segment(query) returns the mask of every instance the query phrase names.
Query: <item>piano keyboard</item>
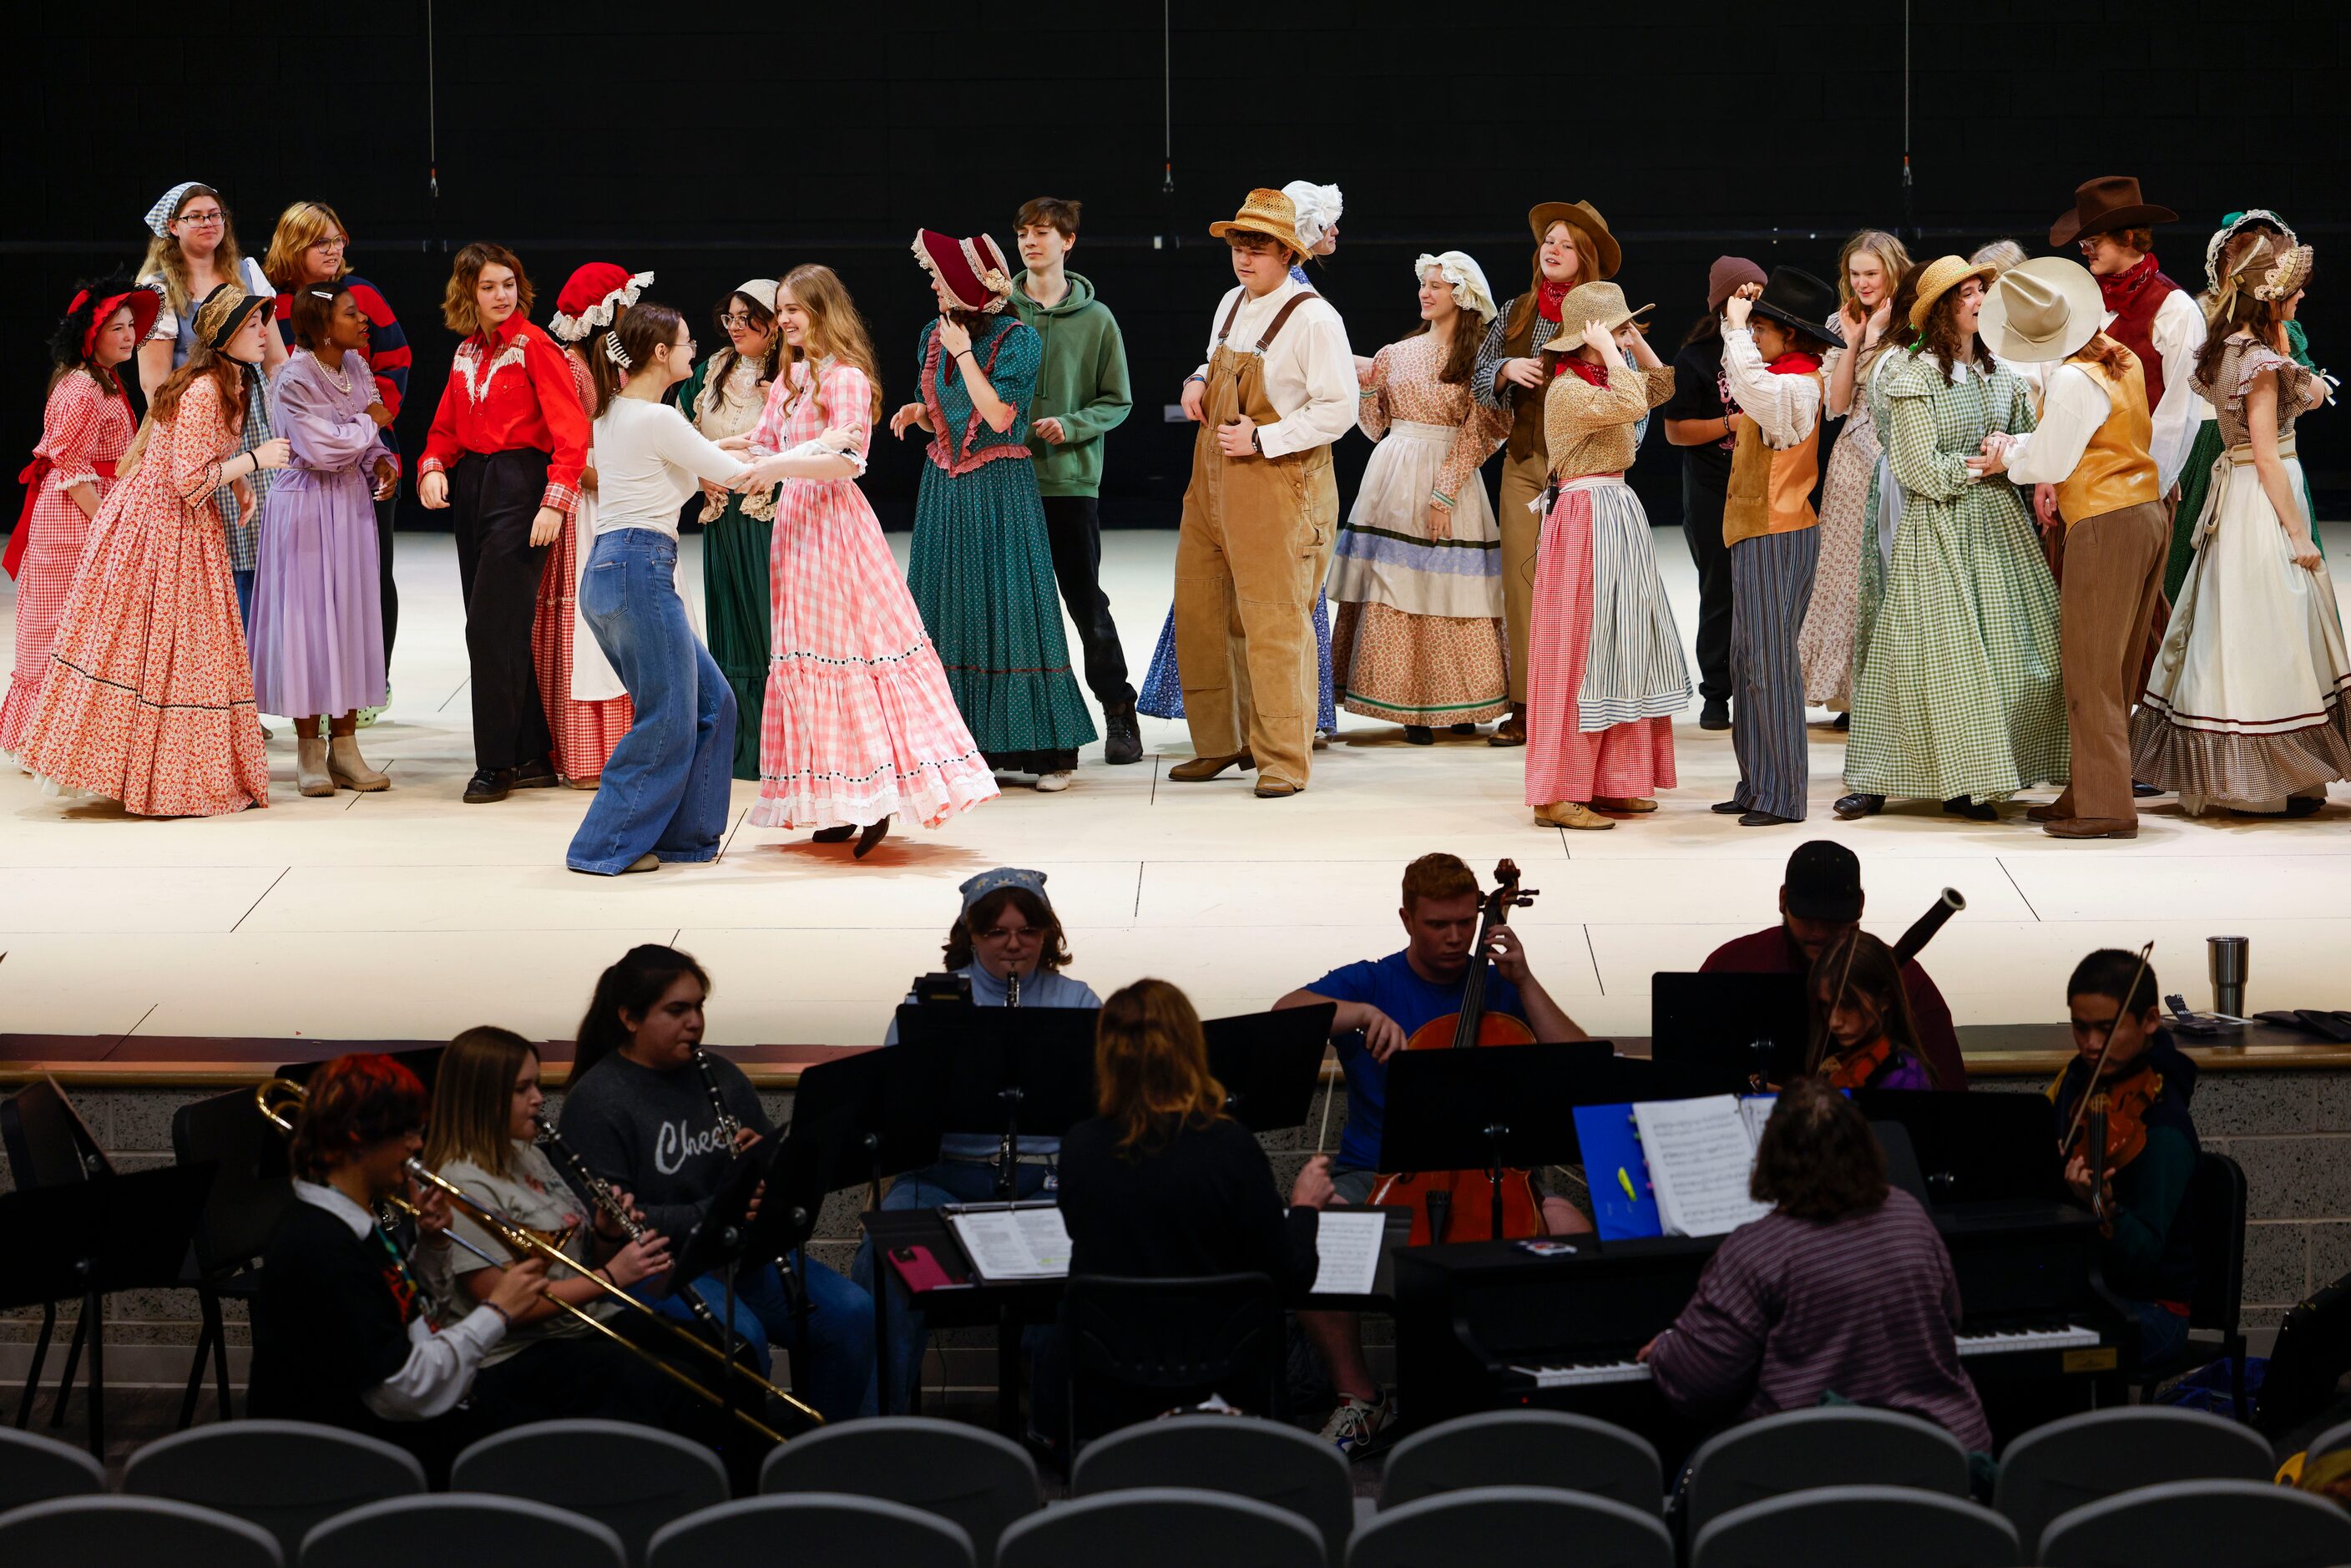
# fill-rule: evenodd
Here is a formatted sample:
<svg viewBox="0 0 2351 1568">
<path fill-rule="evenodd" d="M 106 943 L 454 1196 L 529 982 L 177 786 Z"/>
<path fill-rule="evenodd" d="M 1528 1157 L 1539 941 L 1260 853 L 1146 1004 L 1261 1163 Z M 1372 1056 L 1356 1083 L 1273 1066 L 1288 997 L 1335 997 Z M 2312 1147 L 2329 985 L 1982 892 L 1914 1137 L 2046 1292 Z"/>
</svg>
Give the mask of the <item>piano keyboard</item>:
<svg viewBox="0 0 2351 1568">
<path fill-rule="evenodd" d="M 2096 1331 L 2071 1324 L 2059 1326 L 2004 1332 L 1961 1333 L 1957 1336 L 1957 1350 L 1961 1357 L 2011 1353 L 2093 1347 L 2104 1343 Z M 1529 1379 L 1538 1390 L 1649 1381 L 1652 1374 L 1646 1364 L 1625 1359 L 1579 1362 L 1558 1365 L 1510 1364 L 1510 1370 Z"/>
</svg>

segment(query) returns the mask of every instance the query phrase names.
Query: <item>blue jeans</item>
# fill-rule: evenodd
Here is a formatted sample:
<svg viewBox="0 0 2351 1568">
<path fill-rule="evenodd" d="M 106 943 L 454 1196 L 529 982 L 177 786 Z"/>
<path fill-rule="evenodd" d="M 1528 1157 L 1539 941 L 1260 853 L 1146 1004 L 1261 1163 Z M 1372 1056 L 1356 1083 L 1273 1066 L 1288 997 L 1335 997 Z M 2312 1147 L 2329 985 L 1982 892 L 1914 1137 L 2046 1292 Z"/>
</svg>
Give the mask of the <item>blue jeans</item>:
<svg viewBox="0 0 2351 1568">
<path fill-rule="evenodd" d="M 598 535 L 582 577 L 580 598 L 581 614 L 634 702 L 634 719 L 602 774 L 597 792 L 566 856 L 571 870 L 606 874 L 620 873 L 648 851 L 671 862 L 709 862 L 718 855 L 729 815 L 737 700 L 713 659 L 693 631 L 675 586 L 677 540 L 651 529 L 631 528 Z"/>
<path fill-rule="evenodd" d="M 732 1332 L 752 1349 L 763 1374 L 772 1367 L 772 1347 L 779 1345 L 794 1353 L 800 1394 L 830 1422 L 875 1414 L 873 1310 L 868 1292 L 820 1262 L 804 1258 L 799 1272 L 810 1308 L 804 1338 L 789 1308 L 778 1272 L 772 1265 L 741 1270 L 737 1280 Z M 726 1281 L 713 1273 L 693 1281 L 693 1290 L 718 1313 L 726 1313 Z M 690 1323 L 691 1310 L 674 1294 L 650 1302 L 663 1314 Z"/>
<path fill-rule="evenodd" d="M 870 1291 L 886 1287 L 883 1308 L 887 1319 L 886 1408 L 890 1414 L 904 1413 L 911 1406 L 927 1345 L 927 1320 L 893 1273 L 878 1282 L 873 1242 L 869 1235 L 862 1244 L 852 1262 L 852 1280 Z M 987 1202 L 997 1197 L 993 1166 L 957 1161 L 942 1163 L 898 1176 L 880 1204 L 883 1211 L 936 1207 L 946 1204 Z M 1017 1195 L 1022 1199 L 1036 1197 L 1044 1188 L 1047 1172 L 1041 1165 L 1023 1164 L 1016 1168 Z"/>
<path fill-rule="evenodd" d="M 2189 1342 L 2189 1320 L 2173 1312 L 2156 1301 L 2131 1301 L 2128 1304 L 2140 1330 L 2139 1352 L 2137 1365 L 2152 1366 L 2167 1364 L 2179 1354 Z"/>
</svg>

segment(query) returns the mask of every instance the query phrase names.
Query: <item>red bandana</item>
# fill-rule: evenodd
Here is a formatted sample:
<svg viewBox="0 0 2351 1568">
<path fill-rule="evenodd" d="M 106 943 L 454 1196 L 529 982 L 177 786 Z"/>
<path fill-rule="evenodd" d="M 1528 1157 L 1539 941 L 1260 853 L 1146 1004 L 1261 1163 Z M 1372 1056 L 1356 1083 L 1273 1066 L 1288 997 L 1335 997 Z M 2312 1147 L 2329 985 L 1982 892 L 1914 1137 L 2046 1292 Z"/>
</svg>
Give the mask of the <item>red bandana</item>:
<svg viewBox="0 0 2351 1568">
<path fill-rule="evenodd" d="M 2123 272 L 2113 276 L 2100 276 L 2096 278 L 2106 310 L 2118 313 L 2126 311 L 2133 300 L 2155 277 L 2159 270 L 2156 255 L 2149 253 L 2143 256 L 2140 261 Z"/>
<path fill-rule="evenodd" d="M 1606 366 L 1595 365 L 1583 359 L 1580 353 L 1562 353 L 1553 372 L 1554 378 L 1573 371 L 1589 384 L 1597 387 L 1605 387 L 1610 383 Z"/>
<path fill-rule="evenodd" d="M 1822 361 L 1818 356 L 1800 350 L 1791 350 L 1773 360 L 1767 367 L 1768 372 L 1775 374 L 1813 374 L 1820 369 Z"/>
<path fill-rule="evenodd" d="M 1546 278 L 1540 285 L 1537 300 L 1538 312 L 1543 319 L 1556 323 L 1561 320 L 1561 303 L 1573 286 L 1569 284 L 1557 283 Z"/>
</svg>

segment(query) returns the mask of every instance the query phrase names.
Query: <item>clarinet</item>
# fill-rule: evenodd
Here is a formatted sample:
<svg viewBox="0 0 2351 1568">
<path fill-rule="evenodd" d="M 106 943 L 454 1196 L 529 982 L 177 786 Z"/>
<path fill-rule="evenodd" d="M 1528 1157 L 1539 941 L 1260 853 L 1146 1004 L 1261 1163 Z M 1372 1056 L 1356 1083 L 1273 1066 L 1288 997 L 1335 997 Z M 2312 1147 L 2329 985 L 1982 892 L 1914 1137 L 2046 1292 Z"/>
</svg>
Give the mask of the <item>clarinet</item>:
<svg viewBox="0 0 2351 1568">
<path fill-rule="evenodd" d="M 717 1135 L 730 1154 L 737 1142 L 744 1124 L 729 1110 L 714 1071 L 708 1053 L 698 1043 L 692 1048 L 693 1061 L 699 1073 L 716 1118 Z"/>
<path fill-rule="evenodd" d="M 622 1202 L 612 1186 L 595 1173 L 542 1114 L 534 1113 L 537 1145 L 557 1159 L 589 1197 L 593 1206 L 619 1224 L 632 1244 L 642 1242 L 654 1233 Z M 716 1312 L 689 1286 L 675 1292 L 675 1298 L 684 1304 L 701 1325 L 724 1338 Z"/>
<path fill-rule="evenodd" d="M 1007 1007 L 1016 1009 L 1020 1006 L 1020 988 L 1019 973 L 1017 967 L 1008 972 L 1006 981 L 1008 996 Z"/>
</svg>

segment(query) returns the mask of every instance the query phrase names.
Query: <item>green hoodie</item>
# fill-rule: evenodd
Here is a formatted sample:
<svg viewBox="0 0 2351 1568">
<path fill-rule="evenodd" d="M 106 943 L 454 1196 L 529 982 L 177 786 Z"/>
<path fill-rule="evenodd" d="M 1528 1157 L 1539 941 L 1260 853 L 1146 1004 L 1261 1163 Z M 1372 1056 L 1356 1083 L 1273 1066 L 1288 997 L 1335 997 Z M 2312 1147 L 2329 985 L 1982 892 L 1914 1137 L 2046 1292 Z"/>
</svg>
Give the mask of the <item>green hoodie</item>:
<svg viewBox="0 0 2351 1568">
<path fill-rule="evenodd" d="M 1029 418 L 1059 417 L 1070 439 L 1056 446 L 1031 433 L 1029 444 L 1041 496 L 1098 496 L 1105 434 L 1126 419 L 1133 402 L 1122 335 L 1113 314 L 1096 299 L 1092 284 L 1082 275 L 1068 273 L 1069 292 L 1053 307 L 1040 307 L 1025 294 L 1026 274 L 1016 274 L 1011 298 L 1016 312 L 1042 338 L 1043 354 Z"/>
</svg>

